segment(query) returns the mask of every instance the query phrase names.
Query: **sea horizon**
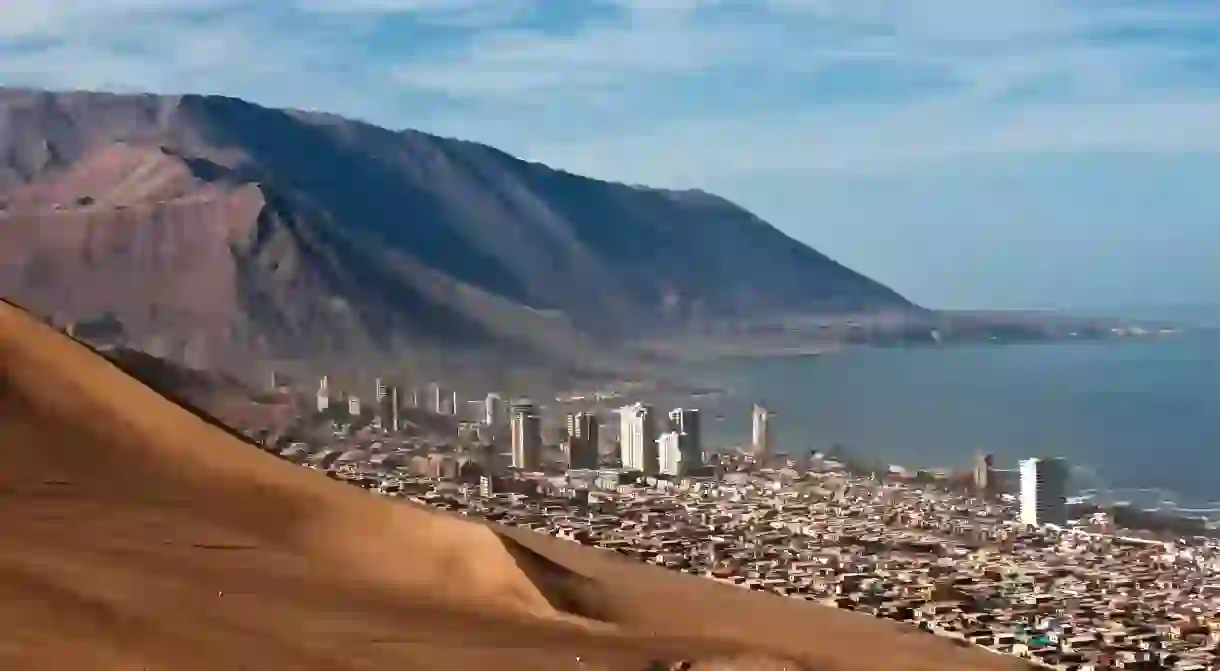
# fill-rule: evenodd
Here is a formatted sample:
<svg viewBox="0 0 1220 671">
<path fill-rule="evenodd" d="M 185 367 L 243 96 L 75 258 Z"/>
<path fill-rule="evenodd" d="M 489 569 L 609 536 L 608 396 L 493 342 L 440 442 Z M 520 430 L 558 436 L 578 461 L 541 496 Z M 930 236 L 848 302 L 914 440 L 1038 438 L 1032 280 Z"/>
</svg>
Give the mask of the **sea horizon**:
<svg viewBox="0 0 1220 671">
<path fill-rule="evenodd" d="M 727 389 L 724 395 L 704 399 L 706 443 L 717 450 L 749 444 L 749 408 L 757 401 L 775 412 L 776 450 L 794 455 L 838 445 L 860 456 L 910 468 L 969 468 L 976 450 L 996 455 L 1000 468 L 1015 469 L 1017 460 L 1034 456 L 1062 456 L 1072 464 L 1072 492 L 1110 503 L 1125 502 L 1143 508 L 1182 512 L 1220 510 L 1220 487 L 1208 473 L 1220 465 L 1220 416 L 1211 411 L 1220 405 L 1220 339 L 1213 333 L 1201 331 L 1156 338 L 999 345 L 990 344 L 889 348 L 852 347 L 818 357 L 767 357 L 701 366 L 698 375 Z"/>
</svg>

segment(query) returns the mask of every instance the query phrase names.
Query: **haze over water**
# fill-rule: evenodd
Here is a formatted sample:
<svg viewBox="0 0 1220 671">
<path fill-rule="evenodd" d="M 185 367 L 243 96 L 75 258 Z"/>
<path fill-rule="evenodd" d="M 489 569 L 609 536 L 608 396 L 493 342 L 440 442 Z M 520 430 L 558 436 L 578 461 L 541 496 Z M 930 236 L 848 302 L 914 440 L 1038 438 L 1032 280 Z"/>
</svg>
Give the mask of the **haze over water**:
<svg viewBox="0 0 1220 671">
<path fill-rule="evenodd" d="M 1201 333 L 1139 341 L 992 346 L 962 346 L 901 349 L 852 349 L 818 357 L 733 361 L 709 371 L 734 392 L 707 406 L 706 435 L 718 445 L 748 443 L 749 405 L 758 399 L 776 411 L 777 449 L 793 453 L 837 443 L 862 456 L 874 456 L 910 467 L 967 467 L 976 448 L 996 454 L 1001 468 L 1013 468 L 1020 457 L 1058 454 L 1072 461 L 1077 488 L 1111 488 L 1113 498 L 1150 506 L 1166 500 L 1185 508 L 1220 507 L 1220 403 L 1220 337 Z"/>
</svg>

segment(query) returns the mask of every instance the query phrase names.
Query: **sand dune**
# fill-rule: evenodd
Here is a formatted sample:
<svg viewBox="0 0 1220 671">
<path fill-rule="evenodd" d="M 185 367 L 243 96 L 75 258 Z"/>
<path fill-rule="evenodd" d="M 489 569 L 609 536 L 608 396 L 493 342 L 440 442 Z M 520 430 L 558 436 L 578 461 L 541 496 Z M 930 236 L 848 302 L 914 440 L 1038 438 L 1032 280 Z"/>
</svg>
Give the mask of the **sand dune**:
<svg viewBox="0 0 1220 671">
<path fill-rule="evenodd" d="M 0 632 L 0 669 L 646 669 L 684 659 L 719 668 L 910 669 L 1014 669 L 1014 661 L 956 647 L 908 629 L 779 597 L 750 593 L 628 562 L 616 556 L 513 530 L 504 531 L 373 496 L 278 460 L 123 374 L 108 361 L 9 304 L 0 304 Z"/>
</svg>

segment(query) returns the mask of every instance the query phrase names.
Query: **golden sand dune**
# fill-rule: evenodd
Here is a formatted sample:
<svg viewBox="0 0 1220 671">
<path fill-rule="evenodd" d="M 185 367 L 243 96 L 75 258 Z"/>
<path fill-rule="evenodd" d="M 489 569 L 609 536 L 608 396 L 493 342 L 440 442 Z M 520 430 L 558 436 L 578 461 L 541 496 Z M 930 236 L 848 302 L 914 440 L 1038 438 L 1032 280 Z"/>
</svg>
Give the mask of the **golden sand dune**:
<svg viewBox="0 0 1220 671">
<path fill-rule="evenodd" d="M 802 602 L 748 592 L 628 562 L 613 555 L 514 530 L 502 531 L 370 495 L 264 454 L 198 414 L 171 403 L 95 353 L 5 302 L 0 311 L 0 669 L 620 669 L 641 670 L 688 659 L 711 668 L 912 669 L 1014 669 L 1014 661 L 957 647 L 904 628 Z"/>
</svg>

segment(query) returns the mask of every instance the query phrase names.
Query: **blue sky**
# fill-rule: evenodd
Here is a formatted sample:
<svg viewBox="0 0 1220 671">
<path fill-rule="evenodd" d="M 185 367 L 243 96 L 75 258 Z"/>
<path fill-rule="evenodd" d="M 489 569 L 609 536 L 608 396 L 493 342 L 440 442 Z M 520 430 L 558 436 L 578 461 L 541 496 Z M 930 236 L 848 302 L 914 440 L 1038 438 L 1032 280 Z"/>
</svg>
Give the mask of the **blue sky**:
<svg viewBox="0 0 1220 671">
<path fill-rule="evenodd" d="M 13 0 L 0 4 L 0 82 L 11 85 L 229 94 L 269 105 L 322 109 L 397 128 L 408 127 L 489 143 L 516 155 L 596 177 L 661 186 L 703 188 L 731 198 L 801 240 L 929 305 L 948 307 L 1080 306 L 1220 301 L 1220 111 L 1220 2 L 1197 0 L 148 0 Z"/>
</svg>

